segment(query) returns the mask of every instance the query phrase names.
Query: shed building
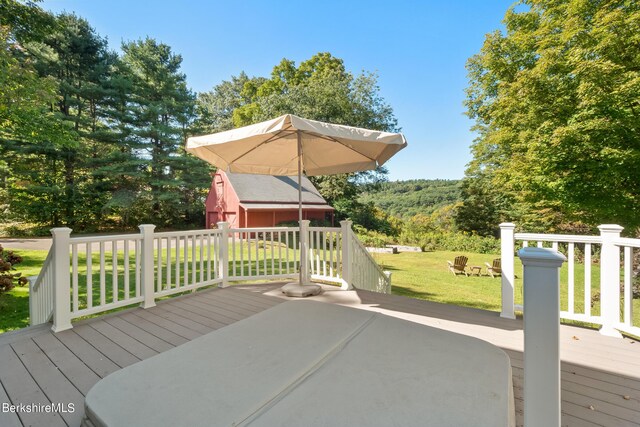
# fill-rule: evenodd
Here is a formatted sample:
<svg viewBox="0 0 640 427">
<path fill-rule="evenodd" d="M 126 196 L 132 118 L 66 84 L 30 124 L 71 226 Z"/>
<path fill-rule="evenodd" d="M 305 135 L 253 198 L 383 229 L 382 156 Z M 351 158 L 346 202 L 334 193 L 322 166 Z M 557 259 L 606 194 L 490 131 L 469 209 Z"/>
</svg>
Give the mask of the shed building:
<svg viewBox="0 0 640 427">
<path fill-rule="evenodd" d="M 298 176 L 278 176 L 234 173 L 219 171 L 213 174 L 211 187 L 206 200 L 206 228 L 213 228 L 217 222 L 226 221 L 232 228 L 272 227 L 284 222 L 298 221 Z M 325 200 L 307 177 L 302 176 L 303 219 L 327 221 L 333 223 L 334 210 Z"/>
</svg>

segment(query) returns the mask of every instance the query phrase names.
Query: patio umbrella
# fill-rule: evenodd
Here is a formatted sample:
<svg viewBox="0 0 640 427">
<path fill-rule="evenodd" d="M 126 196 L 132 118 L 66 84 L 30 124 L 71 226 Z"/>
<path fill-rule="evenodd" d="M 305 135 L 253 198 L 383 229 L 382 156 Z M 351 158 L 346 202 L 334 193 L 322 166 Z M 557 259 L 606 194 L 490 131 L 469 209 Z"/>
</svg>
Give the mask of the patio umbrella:
<svg viewBox="0 0 640 427">
<path fill-rule="evenodd" d="M 301 176 L 303 172 L 307 175 L 327 175 L 372 170 L 383 164 L 407 145 L 405 137 L 400 133 L 392 133 L 365 129 L 305 119 L 289 114 L 271 120 L 239 128 L 213 134 L 188 138 L 186 146 L 187 151 L 225 171 L 256 174 L 298 176 L 299 221 L 302 221 L 302 199 Z M 306 239 L 301 235 L 301 267 L 306 261 Z M 303 284 L 302 267 L 300 268 L 299 285 Z"/>
</svg>

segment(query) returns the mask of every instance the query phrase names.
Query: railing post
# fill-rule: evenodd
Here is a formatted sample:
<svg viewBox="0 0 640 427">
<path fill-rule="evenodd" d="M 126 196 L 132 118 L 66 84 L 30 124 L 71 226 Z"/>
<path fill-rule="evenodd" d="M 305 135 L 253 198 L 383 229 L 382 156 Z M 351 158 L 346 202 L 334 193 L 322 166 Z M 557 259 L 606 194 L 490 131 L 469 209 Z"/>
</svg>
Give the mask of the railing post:
<svg viewBox="0 0 640 427">
<path fill-rule="evenodd" d="M 52 250 L 54 251 L 53 255 L 54 279 L 53 306 L 53 324 L 52 328 L 53 332 L 58 332 L 73 328 L 71 324 L 70 293 L 70 234 L 72 230 L 63 226 L 62 228 L 53 228 L 51 231 L 53 237 Z"/>
<path fill-rule="evenodd" d="M 229 224 L 226 222 L 218 222 L 217 225 L 218 229 L 221 230 L 220 243 L 219 248 L 218 269 L 219 267 L 218 274 L 222 280 L 219 287 L 223 288 L 229 286 L 229 247 L 228 249 L 229 241 Z"/>
<path fill-rule="evenodd" d="M 347 220 L 340 221 L 342 238 L 342 277 L 343 281 L 342 290 L 349 290 L 353 289 L 351 271 L 351 247 L 350 249 L 351 241 L 351 221 Z"/>
<path fill-rule="evenodd" d="M 559 270 L 566 257 L 559 252 L 542 248 L 529 247 L 521 249 L 518 253 L 524 268 L 523 290 L 524 298 L 524 427 L 559 427 L 561 422 L 560 369 L 560 345 L 559 341 L 560 319 Z"/>
<path fill-rule="evenodd" d="M 155 225 L 151 224 L 143 224 L 139 226 L 141 234 L 141 266 L 141 278 L 142 284 L 141 288 L 143 299 L 141 307 L 145 309 L 150 308 L 155 306 L 154 283 L 154 235 Z"/>
<path fill-rule="evenodd" d="M 385 288 L 384 293 L 391 294 L 391 282 L 392 272 L 390 271 L 386 271 L 385 269 L 384 274 L 387 280 L 387 286 L 385 286 Z"/>
<path fill-rule="evenodd" d="M 500 223 L 501 247 L 501 296 L 502 306 L 500 316 L 504 318 L 515 319 L 515 300 L 514 281 L 515 277 L 514 268 L 515 261 L 514 252 L 514 234 L 515 224 L 511 223 Z"/>
<path fill-rule="evenodd" d="M 310 255 L 309 240 L 309 232 L 310 220 L 301 220 L 300 223 L 300 248 L 301 252 L 300 254 L 301 260 L 300 268 L 301 268 L 303 284 L 310 284 L 309 268 L 309 264 L 311 261 Z M 304 258 L 304 264 L 302 261 Z"/>
<path fill-rule="evenodd" d="M 620 322 L 620 248 L 612 242 L 620 237 L 620 233 L 624 228 L 614 224 L 603 224 L 598 227 L 600 231 L 602 242 L 600 261 L 600 270 L 601 274 L 600 283 L 600 297 L 602 326 L 600 330 L 601 334 L 614 337 L 622 337 L 621 333 L 615 328 Z"/>
</svg>

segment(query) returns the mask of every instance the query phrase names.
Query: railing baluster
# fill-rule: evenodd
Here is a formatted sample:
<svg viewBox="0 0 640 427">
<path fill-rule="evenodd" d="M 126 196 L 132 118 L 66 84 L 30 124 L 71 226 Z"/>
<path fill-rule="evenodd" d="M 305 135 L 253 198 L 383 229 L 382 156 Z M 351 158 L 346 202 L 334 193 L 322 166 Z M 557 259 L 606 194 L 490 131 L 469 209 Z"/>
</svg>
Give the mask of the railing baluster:
<svg viewBox="0 0 640 427">
<path fill-rule="evenodd" d="M 156 292 L 160 292 L 162 289 L 162 238 L 158 237 L 156 242 L 157 246 L 156 250 L 157 252 L 157 281 Z"/>
<path fill-rule="evenodd" d="M 257 233 L 254 233 L 255 237 L 255 253 L 256 267 L 256 271 L 255 276 L 259 276 L 260 274 L 259 250 L 259 233 L 255 232 Z"/>
<path fill-rule="evenodd" d="M 285 253 L 286 259 L 286 274 L 289 274 L 290 272 L 289 255 L 290 250 L 289 243 L 289 231 L 286 231 L 285 233 L 285 237 L 286 255 Z"/>
<path fill-rule="evenodd" d="M 277 233 L 278 257 L 278 273 L 276 274 L 282 274 L 282 241 L 281 236 L 282 238 L 282 234 L 279 230 Z"/>
<path fill-rule="evenodd" d="M 86 278 L 86 285 L 87 287 L 86 292 L 87 304 L 87 308 L 93 308 L 93 286 L 92 276 L 93 278 L 92 271 L 92 243 L 86 243 L 86 263 L 87 267 Z"/>
<path fill-rule="evenodd" d="M 246 233 L 247 249 L 248 257 L 247 255 L 248 263 L 248 271 L 247 276 L 251 276 L 253 268 L 252 263 L 251 239 L 250 233 Z M 243 271 L 243 276 L 245 275 L 244 272 L 244 268 Z"/>
<path fill-rule="evenodd" d="M 106 300 L 106 283 L 105 260 L 105 245 L 102 240 L 99 245 L 100 255 L 100 304 L 105 306 Z"/>
<path fill-rule="evenodd" d="M 204 235 L 200 235 L 199 259 L 200 267 L 200 283 L 204 282 Z"/>
<path fill-rule="evenodd" d="M 191 284 L 195 284 L 196 282 L 196 268 L 197 264 L 196 255 L 196 238 L 195 234 L 193 234 L 191 240 L 191 270 L 192 268 L 191 275 Z"/>
<path fill-rule="evenodd" d="M 336 257 L 336 276 L 342 279 L 344 279 L 342 272 L 343 271 L 342 262 L 343 262 L 342 253 L 343 242 L 345 238 L 341 231 L 340 233 L 336 233 L 336 251 L 335 249 Z"/>
<path fill-rule="evenodd" d="M 73 243 L 72 246 L 72 291 L 73 311 L 76 312 L 78 311 L 79 300 L 78 291 L 78 247 L 77 243 Z"/>
<path fill-rule="evenodd" d="M 263 275 L 266 275 L 267 273 L 267 248 L 266 250 L 267 239 L 266 232 L 264 232 L 263 235 Z"/>
<path fill-rule="evenodd" d="M 542 248 L 543 248 L 543 243 L 542 241 L 538 241 L 537 243 L 537 247 Z"/>
<path fill-rule="evenodd" d="M 575 290 L 574 271 L 575 267 L 574 248 L 574 243 L 569 241 L 568 246 L 568 312 L 572 314 L 576 311 L 574 309 L 575 297 Z"/>
<path fill-rule="evenodd" d="M 591 255 L 591 244 L 586 242 L 584 252 L 584 274 L 585 278 L 584 285 L 584 311 L 586 317 L 591 315 Z"/>
<path fill-rule="evenodd" d="M 130 298 L 130 270 L 129 249 L 130 241 L 125 239 L 124 241 L 123 256 L 124 281 L 124 299 L 127 300 Z"/>
<path fill-rule="evenodd" d="M 207 235 L 207 279 L 208 281 L 212 280 L 211 267 L 211 233 L 210 233 L 208 234 Z"/>
<path fill-rule="evenodd" d="M 293 255 L 294 259 L 293 260 L 294 272 L 297 272 L 299 267 L 299 263 L 300 257 L 298 251 L 298 242 L 297 244 L 298 239 L 297 239 L 295 231 L 294 231 L 292 235 Z"/>
<path fill-rule="evenodd" d="M 117 248 L 117 241 L 113 240 L 111 243 L 112 249 L 112 301 L 117 302 L 119 297 L 118 292 L 118 276 L 117 265 L 118 267 L 117 256 L 118 251 Z"/>
<path fill-rule="evenodd" d="M 171 270 L 172 272 L 171 263 L 171 243 L 172 239 L 169 237 L 166 238 L 167 250 L 167 254 L 166 259 L 167 257 L 166 274 L 166 284 L 165 289 L 170 289 L 172 288 L 171 283 L 172 278 L 171 277 Z"/>
<path fill-rule="evenodd" d="M 633 248 L 626 246 L 624 248 L 624 300 L 623 319 L 625 324 L 629 326 L 633 326 L 632 321 L 633 300 L 632 293 L 632 280 L 633 258 Z"/>
<path fill-rule="evenodd" d="M 270 244 L 271 264 L 271 274 L 275 274 L 275 268 L 274 249 L 274 233 L 272 230 L 270 233 Z"/>
<path fill-rule="evenodd" d="M 237 267 L 236 252 L 237 248 L 236 241 L 236 234 L 238 234 L 238 237 L 240 241 L 240 258 L 242 258 L 242 235 L 241 233 L 237 233 L 234 231 L 231 238 L 232 242 L 231 259 L 233 276 L 237 276 Z"/>
<path fill-rule="evenodd" d="M 175 254 L 176 252 L 175 260 L 176 264 L 175 269 L 175 284 L 174 288 L 179 288 L 180 286 L 180 240 L 181 240 L 179 236 L 176 236 L 176 247 Z"/>
<path fill-rule="evenodd" d="M 327 264 L 326 256 L 327 254 L 327 234 L 323 232 L 321 232 L 322 243 L 323 251 L 322 260 L 323 258 L 323 274 L 326 278 L 327 274 L 327 268 L 326 270 Z"/>
<path fill-rule="evenodd" d="M 246 237 L 245 233 L 240 232 L 238 235 L 240 240 L 239 245 L 239 253 L 240 263 L 239 268 L 240 272 L 240 276 L 244 275 L 244 249 Z M 234 275 L 238 275 L 234 270 Z"/>
<path fill-rule="evenodd" d="M 189 273 L 188 268 L 189 268 L 188 263 L 188 258 L 189 250 L 188 252 L 189 241 L 187 235 L 183 236 L 184 240 L 184 246 L 183 261 L 184 265 L 183 278 L 183 286 L 185 286 L 189 285 L 188 274 Z"/>
<path fill-rule="evenodd" d="M 135 297 L 139 297 L 141 294 L 141 261 L 142 241 L 139 239 L 135 239 L 135 250 Z"/>
<path fill-rule="evenodd" d="M 315 233 L 315 243 L 316 251 L 315 249 L 316 265 L 316 274 L 320 275 L 321 269 L 321 259 L 320 252 L 321 248 L 320 241 L 321 233 L 317 231 Z"/>
</svg>

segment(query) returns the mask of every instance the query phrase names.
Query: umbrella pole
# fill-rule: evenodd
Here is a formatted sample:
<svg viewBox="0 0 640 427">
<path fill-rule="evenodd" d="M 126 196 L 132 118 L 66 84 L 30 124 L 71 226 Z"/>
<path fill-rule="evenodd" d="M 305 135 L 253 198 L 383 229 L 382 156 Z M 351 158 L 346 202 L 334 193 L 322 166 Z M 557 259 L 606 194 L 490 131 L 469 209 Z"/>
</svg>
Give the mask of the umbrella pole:
<svg viewBox="0 0 640 427">
<path fill-rule="evenodd" d="M 301 181 L 302 173 L 302 144 L 300 131 L 296 131 L 297 137 L 298 168 L 298 193 L 299 203 L 298 212 L 299 216 L 300 244 L 300 251 L 301 249 L 300 257 L 299 280 L 300 285 L 304 284 L 303 279 L 303 271 L 306 261 L 306 236 L 303 236 L 302 227 L 303 216 L 302 211 L 302 185 Z"/>
<path fill-rule="evenodd" d="M 321 286 L 317 284 L 305 283 L 307 276 L 307 247 L 307 229 L 302 227 L 303 216 L 302 205 L 302 148 L 301 133 L 297 130 L 298 171 L 298 190 L 299 206 L 298 210 L 299 218 L 299 228 L 300 232 L 299 237 L 300 259 L 299 278 L 298 282 L 292 282 L 285 285 L 280 289 L 288 296 L 299 297 L 305 297 L 319 294 L 322 290 Z"/>
</svg>

